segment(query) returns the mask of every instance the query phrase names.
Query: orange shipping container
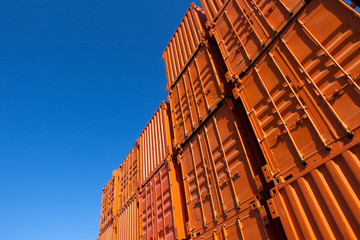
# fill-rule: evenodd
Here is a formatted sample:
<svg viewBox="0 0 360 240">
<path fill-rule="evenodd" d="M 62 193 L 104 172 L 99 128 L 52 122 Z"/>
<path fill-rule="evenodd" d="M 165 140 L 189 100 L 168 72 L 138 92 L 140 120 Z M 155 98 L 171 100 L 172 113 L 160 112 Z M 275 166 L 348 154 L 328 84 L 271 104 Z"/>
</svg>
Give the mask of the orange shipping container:
<svg viewBox="0 0 360 240">
<path fill-rule="evenodd" d="M 173 161 L 167 161 L 143 188 L 140 194 L 139 206 L 140 212 L 140 239 L 144 240 L 151 239 L 166 239 L 164 240 L 186 239 L 185 227 L 186 223 L 186 210 L 184 204 L 184 199 L 182 198 L 181 179 L 176 172 L 178 171 L 175 167 Z"/>
<path fill-rule="evenodd" d="M 238 214 L 243 211 L 249 211 L 250 204 L 257 200 L 257 194 L 263 189 L 261 180 L 258 176 L 261 174 L 260 167 L 264 162 L 263 158 L 257 146 L 256 138 L 248 131 L 250 127 L 246 117 L 239 120 L 235 114 L 235 107 L 229 99 L 201 128 L 183 147 L 179 154 L 178 160 L 181 164 L 188 212 L 189 212 L 189 230 L 195 237 L 220 224 L 230 217 Z M 257 218 L 261 219 L 259 210 Z"/>
<path fill-rule="evenodd" d="M 168 97 L 170 104 L 171 114 L 174 131 L 174 145 L 178 146 L 185 141 L 185 140 L 198 126 L 217 106 L 216 106 L 223 98 L 225 94 L 225 88 L 223 84 L 225 81 L 225 73 L 226 69 L 219 53 L 217 46 L 209 42 L 205 43 L 201 47 L 194 57 L 180 76 L 179 79 L 170 91 Z"/>
<path fill-rule="evenodd" d="M 170 122 L 170 115 L 169 104 L 163 101 L 160 106 L 155 113 L 139 137 L 140 159 L 140 170 L 141 176 L 140 178 L 142 186 L 150 178 L 163 163 L 167 158 L 172 158 L 173 153 L 172 142 L 172 130 Z"/>
<path fill-rule="evenodd" d="M 292 178 L 276 187 L 271 192 L 273 198 L 268 200 L 268 205 L 271 211 L 273 218 L 280 218 L 285 230 L 288 239 L 360 239 L 360 147 L 360 138 L 344 146 L 341 150 L 330 155 L 321 161 L 317 161 L 313 168 L 299 173 L 293 173 Z"/>
<path fill-rule="evenodd" d="M 115 240 L 138 240 L 139 238 L 139 229 L 138 222 L 139 224 L 138 213 L 138 204 L 137 197 L 136 195 L 129 201 L 128 201 L 127 205 L 122 208 L 119 213 L 120 214 L 116 216 L 115 221 Z"/>
<path fill-rule="evenodd" d="M 98 240 L 113 240 L 114 224 L 113 220 L 110 221 L 112 222 L 108 222 L 106 226 L 104 226 L 102 230 L 101 229 L 100 234 Z"/>
<path fill-rule="evenodd" d="M 106 185 L 103 189 L 102 198 L 101 212 L 100 221 L 100 232 L 99 230 L 100 235 L 106 230 L 104 229 L 108 229 L 108 225 L 113 222 L 113 218 L 116 214 L 118 206 L 117 207 L 118 201 L 118 195 L 119 187 L 118 183 L 119 175 L 119 170 L 117 169 L 113 171 L 113 175 L 112 176 Z"/>
<path fill-rule="evenodd" d="M 360 15 L 341 1 L 313 0 L 272 46 L 255 64 L 253 68 L 238 81 L 234 95 L 242 99 L 268 164 L 264 169 L 270 182 L 273 175 L 279 181 L 283 178 L 287 178 L 293 168 L 301 169 L 315 161 L 326 157 L 340 148 L 348 139 L 354 138 L 354 131 L 360 127 L 360 90 L 359 85 L 360 63 Z"/>
<path fill-rule="evenodd" d="M 303 0 L 284 0 L 280 1 L 266 0 L 231 0 L 226 5 L 224 10 L 216 21 L 211 32 L 213 33 L 220 48 L 222 55 L 229 70 L 228 77 L 239 75 L 247 70 L 252 63 L 265 49 L 278 34 L 305 4 Z M 206 13 L 212 16 L 212 0 L 202 0 L 203 6 L 208 6 L 204 9 L 207 9 Z"/>
<path fill-rule="evenodd" d="M 266 215 L 264 208 L 261 208 L 262 215 L 259 214 L 259 210 L 256 208 L 247 208 L 238 215 L 226 220 L 224 223 L 220 224 L 213 228 L 208 230 L 203 234 L 193 238 L 195 240 L 229 240 L 260 239 L 287 239 L 282 229 L 277 232 L 274 232 L 278 230 L 271 227 L 275 225 L 267 224 L 265 228 L 264 225 L 271 218 Z"/>
<path fill-rule="evenodd" d="M 119 169 L 120 174 L 119 175 L 119 198 L 118 211 L 129 201 L 131 197 L 135 195 L 138 189 L 139 185 L 139 178 L 138 174 L 139 170 L 138 168 L 139 164 L 139 151 L 138 144 L 136 143 L 121 165 Z"/>
<path fill-rule="evenodd" d="M 168 45 L 165 49 L 163 55 L 163 59 L 165 60 L 165 64 L 167 79 L 167 89 L 169 89 L 175 82 L 180 74 L 186 66 L 206 36 L 207 31 L 205 25 L 206 18 L 203 10 L 192 3 L 186 13 L 180 24 L 175 32 Z"/>
</svg>

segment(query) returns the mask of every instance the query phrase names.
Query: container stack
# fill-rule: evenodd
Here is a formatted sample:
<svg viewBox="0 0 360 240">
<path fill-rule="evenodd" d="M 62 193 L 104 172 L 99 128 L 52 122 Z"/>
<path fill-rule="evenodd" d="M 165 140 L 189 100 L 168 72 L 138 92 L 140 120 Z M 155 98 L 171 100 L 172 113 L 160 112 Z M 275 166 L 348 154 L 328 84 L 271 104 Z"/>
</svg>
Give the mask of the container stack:
<svg viewBox="0 0 360 240">
<path fill-rule="evenodd" d="M 258 143 L 267 162 L 262 168 L 262 174 L 271 188 L 265 199 L 272 218 L 280 222 L 288 239 L 356 239 L 360 237 L 360 202 L 359 197 L 360 151 L 360 89 L 359 85 L 360 63 L 360 15 L 341 0 L 273 1 L 234 0 L 228 1 L 201 0 L 208 20 L 207 25 L 215 38 L 227 67 L 227 80 L 235 84 L 233 91 L 234 97 L 240 100 L 245 109 Z"/>
<path fill-rule="evenodd" d="M 163 53 L 167 78 L 168 103 L 163 102 L 140 135 L 133 148 L 103 190 L 103 197 L 99 240 L 154 239 L 356 239 L 360 238 L 360 80 L 360 15 L 341 0 L 201 0 L 204 11 L 192 3 Z"/>
</svg>

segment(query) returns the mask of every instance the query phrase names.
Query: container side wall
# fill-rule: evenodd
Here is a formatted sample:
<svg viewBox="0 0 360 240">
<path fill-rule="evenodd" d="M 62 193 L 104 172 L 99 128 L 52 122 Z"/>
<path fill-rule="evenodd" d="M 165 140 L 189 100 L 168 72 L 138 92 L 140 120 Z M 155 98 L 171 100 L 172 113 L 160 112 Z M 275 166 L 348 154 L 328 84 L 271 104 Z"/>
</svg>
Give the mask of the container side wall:
<svg viewBox="0 0 360 240">
<path fill-rule="evenodd" d="M 340 1 L 319 1 L 311 2 L 299 16 L 282 35 L 256 63 L 254 67 L 238 81 L 238 87 L 234 91 L 235 97 L 239 96 L 244 104 L 268 163 L 273 175 L 287 178 L 289 170 L 297 166 L 305 165 L 316 159 L 322 159 L 340 147 L 339 142 L 346 138 L 353 138 L 353 132 L 360 127 L 360 92 L 359 88 L 360 58 L 360 50 L 359 15 Z"/>
<path fill-rule="evenodd" d="M 179 79 L 169 93 L 170 106 L 175 138 L 173 143 L 177 146 L 183 143 L 187 137 L 191 134 L 206 117 L 210 113 L 216 108 L 216 106 L 223 98 L 226 93 L 223 83 L 225 83 L 225 67 L 220 56 L 219 58 L 217 46 L 211 43 L 207 43 L 202 46 L 181 75 Z"/>
<path fill-rule="evenodd" d="M 122 164 L 120 165 L 119 184 L 120 188 L 119 195 L 119 202 L 118 211 L 135 195 L 139 186 L 138 174 L 139 156 L 138 158 L 139 152 L 138 154 L 139 148 L 137 143 L 136 143 L 124 160 Z"/>
<path fill-rule="evenodd" d="M 185 226 L 183 218 L 182 206 L 178 204 L 179 202 L 179 187 L 175 177 L 175 171 L 171 162 L 166 162 L 147 183 L 143 188 L 140 194 L 140 239 L 185 239 Z"/>
<path fill-rule="evenodd" d="M 113 233 L 114 225 L 112 220 L 111 222 L 103 231 L 100 235 L 98 239 L 101 240 L 113 240 Z"/>
<path fill-rule="evenodd" d="M 181 163 L 188 210 L 189 214 L 190 231 L 201 234 L 211 228 L 219 224 L 229 217 L 238 214 L 239 209 L 246 207 L 255 197 L 258 192 L 262 190 L 261 182 L 256 185 L 255 180 L 260 173 L 257 169 L 253 170 L 251 162 L 264 161 L 259 153 L 252 152 L 249 156 L 248 150 L 252 150 L 244 142 L 256 142 L 256 139 L 251 139 L 250 135 L 246 135 L 244 130 L 233 112 L 234 107 L 233 103 L 229 100 L 211 117 L 193 137 L 188 143 L 184 145 L 180 153 L 179 160 Z"/>
<path fill-rule="evenodd" d="M 206 31 L 205 24 L 206 18 L 204 13 L 202 9 L 198 7 L 194 4 L 191 4 L 175 33 L 171 39 L 163 54 L 163 57 L 165 61 L 165 66 L 168 84 L 167 87 L 168 90 L 174 84 L 182 70 L 184 69 L 188 62 L 197 50 L 205 36 Z"/>
<path fill-rule="evenodd" d="M 231 0 L 226 6 L 215 23 L 213 32 L 218 43 L 223 57 L 229 70 L 231 76 L 242 74 L 263 51 L 301 8 L 304 4 L 304 1 L 298 0 L 278 1 L 266 0 L 262 1 L 244 0 Z"/>
<path fill-rule="evenodd" d="M 115 221 L 116 225 L 115 233 L 116 237 L 115 239 L 118 240 L 138 240 L 139 233 L 138 232 L 138 217 L 137 202 L 137 198 L 133 197 L 128 203 L 120 212 Z"/>
<path fill-rule="evenodd" d="M 148 179 L 152 176 L 165 160 L 168 157 L 172 157 L 172 141 L 171 143 L 172 135 L 170 125 L 170 117 L 169 104 L 163 101 L 162 103 L 147 125 L 143 131 L 140 135 L 139 140 L 140 154 L 141 184 L 145 184 Z"/>
<path fill-rule="evenodd" d="M 360 235 L 360 193 L 359 189 L 360 179 L 360 146 L 358 142 L 356 145 L 349 148 L 345 148 L 345 150 L 319 166 L 314 168 L 299 176 L 295 176 L 287 183 L 277 187 L 272 190 L 272 199 L 268 200 L 269 207 L 272 207 L 272 214 L 274 218 L 279 217 L 285 229 L 288 238 L 309 239 L 359 239 Z"/>
</svg>

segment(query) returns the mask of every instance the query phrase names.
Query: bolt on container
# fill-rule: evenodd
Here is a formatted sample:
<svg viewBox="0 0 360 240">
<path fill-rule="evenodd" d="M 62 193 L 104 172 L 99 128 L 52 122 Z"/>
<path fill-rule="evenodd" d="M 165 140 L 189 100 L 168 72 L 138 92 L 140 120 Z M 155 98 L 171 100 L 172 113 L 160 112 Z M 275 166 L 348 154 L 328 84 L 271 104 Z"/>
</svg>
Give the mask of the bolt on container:
<svg viewBox="0 0 360 240">
<path fill-rule="evenodd" d="M 115 236 L 114 240 L 138 240 L 139 238 L 139 232 L 138 205 L 138 199 L 137 195 L 134 195 L 127 203 L 119 212 L 119 213 L 115 218 L 115 232 Z"/>
<path fill-rule="evenodd" d="M 120 172 L 119 177 L 119 198 L 118 210 L 120 210 L 136 193 L 139 187 L 139 152 L 139 148 L 138 143 L 136 143 L 124 160 L 119 169 Z"/>
<path fill-rule="evenodd" d="M 99 235 L 102 235 L 109 226 L 109 224 L 112 224 L 113 218 L 116 214 L 118 206 L 118 202 L 119 202 L 118 198 L 119 184 L 118 186 L 119 173 L 119 169 L 115 169 L 117 170 L 114 170 L 112 176 L 106 185 L 103 189 L 102 198 L 101 210 L 100 223 Z"/>
<path fill-rule="evenodd" d="M 183 192 L 180 178 L 173 161 L 168 161 L 162 165 L 162 166 L 143 187 L 139 195 L 140 197 L 139 201 L 140 219 L 140 239 L 144 240 L 151 239 L 163 239 L 167 240 L 180 239 L 186 239 L 185 224 L 186 226 L 186 209 L 184 205 Z"/>
<path fill-rule="evenodd" d="M 343 146 L 347 140 L 354 138 L 354 131 L 360 127 L 360 90 L 359 85 L 360 63 L 360 17 L 357 13 L 341 1 L 313 0 L 299 15 L 297 20 L 292 23 L 244 76 L 237 81 L 237 86 L 234 90 L 234 96 L 240 98 L 244 104 L 268 164 L 262 169 L 266 172 L 268 181 L 272 181 L 274 176 L 285 179 L 293 168 L 303 168 L 317 159 L 322 159 Z"/>
<path fill-rule="evenodd" d="M 191 232 L 193 237 L 201 235 L 210 229 L 217 226 L 232 216 L 238 215 L 243 211 L 250 211 L 251 204 L 258 201 L 257 195 L 263 190 L 264 179 L 261 179 L 261 171 L 260 167 L 265 161 L 258 147 L 255 136 L 249 131 L 251 127 L 245 114 L 240 118 L 238 118 L 239 110 L 229 98 L 208 120 L 199 130 L 182 148 L 178 156 L 178 162 L 181 163 L 187 207 L 189 215 L 189 220 L 188 231 Z M 259 218 L 262 219 L 258 210 Z M 256 211 L 252 211 L 254 216 Z"/>
<path fill-rule="evenodd" d="M 338 151 L 319 161 L 313 167 L 299 173 L 295 173 L 285 182 L 277 186 L 271 190 L 272 198 L 267 201 L 273 218 L 280 218 L 285 230 L 288 239 L 360 239 L 360 193 L 359 189 L 360 183 L 360 138 L 356 139 Z"/>
<path fill-rule="evenodd" d="M 231 0 L 226 3 L 226 5 L 219 15 L 217 20 L 213 24 L 210 34 L 214 35 L 229 71 L 227 75 L 228 80 L 235 76 L 241 75 L 266 48 L 285 26 L 295 17 L 297 12 L 304 6 L 305 1 L 299 0 L 286 0 L 280 1 L 264 0 L 260 1 L 248 0 Z M 210 1 L 203 0 L 205 6 L 213 6 Z M 211 10 L 205 12 L 210 14 Z"/>
<path fill-rule="evenodd" d="M 205 25 L 206 18 L 203 10 L 192 3 L 186 13 L 179 25 L 170 41 L 164 51 L 163 56 L 162 56 L 165 62 L 165 66 L 167 79 L 167 90 L 174 84 L 181 73 L 195 53 L 198 49 L 200 45 L 207 35 L 207 31 Z"/>
<path fill-rule="evenodd" d="M 169 91 L 168 99 L 170 103 L 171 114 L 174 131 L 174 146 L 179 147 L 197 128 L 216 107 L 219 102 L 223 99 L 225 95 L 231 95 L 231 91 L 227 91 L 226 86 L 223 85 L 226 81 L 225 76 L 226 68 L 221 57 L 217 46 L 213 43 L 206 41 L 195 55 L 180 76 L 178 80 Z"/>
</svg>

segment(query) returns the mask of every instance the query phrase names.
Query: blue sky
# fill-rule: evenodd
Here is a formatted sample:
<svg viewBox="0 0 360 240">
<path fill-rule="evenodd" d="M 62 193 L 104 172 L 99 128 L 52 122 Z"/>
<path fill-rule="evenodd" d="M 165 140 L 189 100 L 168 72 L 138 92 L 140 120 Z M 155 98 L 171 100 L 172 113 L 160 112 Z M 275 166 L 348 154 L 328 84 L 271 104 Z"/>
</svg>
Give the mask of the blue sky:
<svg viewBox="0 0 360 240">
<path fill-rule="evenodd" d="M 96 239 L 98 234 L 102 188 L 130 150 L 138 136 L 162 100 L 166 100 L 166 81 L 164 64 L 161 58 L 162 53 L 188 7 L 192 1 L 155 1 L 75 0 L 13 0 L 0 2 L 0 116 L 0 183 L 0 239 L 13 240 L 71 239 L 80 240 Z"/>
<path fill-rule="evenodd" d="M 8 240 L 71 239 L 82 240 L 95 239 L 98 235 L 102 188 L 130 150 L 138 136 L 162 100 L 166 100 L 166 82 L 164 62 L 161 58 L 163 51 L 187 9 L 192 1 L 159 1 L 71 0 L 13 0 L 0 2 L 0 115 L 0 157 L 1 161 L 0 174 L 0 239 Z"/>
</svg>

